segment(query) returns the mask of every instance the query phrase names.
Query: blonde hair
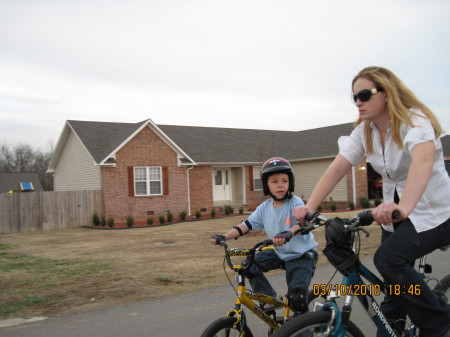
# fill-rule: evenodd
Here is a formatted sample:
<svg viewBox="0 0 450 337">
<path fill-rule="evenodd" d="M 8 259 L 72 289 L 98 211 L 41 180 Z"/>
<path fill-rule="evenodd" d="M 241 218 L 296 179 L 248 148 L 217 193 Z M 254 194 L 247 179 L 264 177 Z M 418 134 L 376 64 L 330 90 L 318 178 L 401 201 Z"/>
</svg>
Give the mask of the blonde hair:
<svg viewBox="0 0 450 337">
<path fill-rule="evenodd" d="M 396 144 L 403 149 L 402 141 L 400 135 L 400 124 L 404 123 L 410 126 L 414 126 L 411 120 L 411 113 L 415 113 L 408 109 L 415 108 L 421 110 L 428 120 L 429 119 L 433 127 L 437 139 L 443 132 L 443 131 L 436 117 L 426 105 L 419 101 L 413 93 L 401 81 L 398 77 L 386 68 L 370 66 L 363 69 L 355 76 L 352 82 L 352 90 L 357 79 L 364 78 L 373 82 L 375 86 L 381 88 L 386 95 L 387 99 L 387 108 L 391 123 L 392 137 Z M 365 133 L 367 146 L 366 153 L 373 153 L 373 143 L 370 130 L 370 123 L 365 123 Z M 364 121 L 360 118 L 355 123 L 355 127 Z"/>
</svg>

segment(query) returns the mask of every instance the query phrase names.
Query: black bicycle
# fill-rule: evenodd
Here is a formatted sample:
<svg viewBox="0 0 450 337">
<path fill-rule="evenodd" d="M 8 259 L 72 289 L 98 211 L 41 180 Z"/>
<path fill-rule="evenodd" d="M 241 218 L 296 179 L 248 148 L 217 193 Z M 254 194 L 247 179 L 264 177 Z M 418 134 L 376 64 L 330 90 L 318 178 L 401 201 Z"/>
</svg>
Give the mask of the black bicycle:
<svg viewBox="0 0 450 337">
<path fill-rule="evenodd" d="M 334 244 L 333 251 L 324 252 L 328 259 L 344 276 L 341 283 L 334 285 L 330 282 L 310 291 L 310 301 L 315 304 L 311 311 L 289 321 L 274 333 L 272 337 L 291 337 L 300 335 L 315 336 L 330 336 L 341 337 L 345 336 L 358 337 L 364 337 L 363 333 L 350 319 L 354 295 L 358 298 L 376 326 L 387 337 L 413 337 L 417 335 L 416 327 L 409 321 L 401 331 L 396 331 L 396 327 L 392 326 L 383 315 L 374 297 L 381 294 L 406 292 L 417 295 L 420 293 L 420 289 L 416 284 L 401 290 L 398 285 L 387 285 L 359 261 L 359 252 L 355 245 L 359 240 L 358 231 L 364 231 L 368 237 L 369 233 L 361 227 L 369 225 L 374 221 L 370 211 L 364 211 L 350 219 L 330 219 L 317 212 L 308 214 L 306 218 L 308 225 L 300 230 L 298 234 L 306 234 L 320 226 L 327 225 L 327 230 L 340 230 L 343 238 L 338 244 Z M 449 304 L 450 274 L 440 280 L 436 280 L 437 284 L 433 290 L 436 296 L 445 303 Z M 423 256 L 419 263 L 419 271 L 426 280 L 433 280 L 427 275 L 430 270 Z M 344 300 L 344 304 L 340 306 L 336 303 L 336 299 L 342 296 Z M 330 236 L 326 234 L 328 247 Z"/>
</svg>

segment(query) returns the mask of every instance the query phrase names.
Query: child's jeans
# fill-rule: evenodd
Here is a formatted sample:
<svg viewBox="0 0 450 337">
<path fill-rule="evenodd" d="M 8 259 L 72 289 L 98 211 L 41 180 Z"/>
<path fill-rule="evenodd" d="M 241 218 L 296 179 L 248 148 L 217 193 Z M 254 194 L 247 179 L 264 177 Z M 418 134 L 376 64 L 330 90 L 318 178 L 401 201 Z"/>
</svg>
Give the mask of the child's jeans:
<svg viewBox="0 0 450 337">
<path fill-rule="evenodd" d="M 303 289 L 307 292 L 316 267 L 318 256 L 317 250 L 311 250 L 302 255 L 301 257 L 286 261 L 280 259 L 274 250 L 266 250 L 256 254 L 254 263 L 249 269 L 246 274 L 254 291 L 275 297 L 277 294 L 263 273 L 271 270 L 280 269 L 286 269 L 286 281 L 289 289 L 299 288 Z"/>
</svg>

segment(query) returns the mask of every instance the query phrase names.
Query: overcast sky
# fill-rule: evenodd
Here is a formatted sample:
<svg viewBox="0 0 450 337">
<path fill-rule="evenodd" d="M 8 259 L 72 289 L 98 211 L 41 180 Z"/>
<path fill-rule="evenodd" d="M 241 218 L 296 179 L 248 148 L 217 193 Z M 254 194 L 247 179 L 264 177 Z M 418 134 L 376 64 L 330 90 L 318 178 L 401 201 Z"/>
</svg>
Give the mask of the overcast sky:
<svg viewBox="0 0 450 337">
<path fill-rule="evenodd" d="M 301 130 L 350 122 L 357 118 L 357 110 L 351 100 L 351 79 L 361 69 L 370 65 L 384 66 L 396 73 L 411 90 L 437 115 L 445 130 L 450 133 L 450 0 L 311 1 L 297 0 L 204 0 L 0 0 L 0 143 L 23 143 L 47 149 L 49 141 L 57 142 L 66 120 L 137 122 L 150 119 L 159 124 L 282 130 Z"/>
</svg>

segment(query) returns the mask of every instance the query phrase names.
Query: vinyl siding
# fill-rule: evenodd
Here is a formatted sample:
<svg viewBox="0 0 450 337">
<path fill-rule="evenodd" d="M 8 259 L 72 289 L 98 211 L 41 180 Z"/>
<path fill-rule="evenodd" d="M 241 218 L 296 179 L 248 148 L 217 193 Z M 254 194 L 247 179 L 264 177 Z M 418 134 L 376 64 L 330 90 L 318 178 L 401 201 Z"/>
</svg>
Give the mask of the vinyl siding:
<svg viewBox="0 0 450 337">
<path fill-rule="evenodd" d="M 73 132 L 70 132 L 63 151 L 55 168 L 54 178 L 55 176 L 54 187 L 55 191 L 74 190 L 88 190 L 101 189 L 100 166 L 95 165 L 94 160 Z"/>
<path fill-rule="evenodd" d="M 328 159 L 324 159 L 292 163 L 295 178 L 295 189 L 294 194 L 307 200 L 310 196 L 317 182 L 333 160 L 332 158 Z M 347 184 L 345 176 L 336 186 L 329 196 L 333 198 L 336 201 L 347 201 Z"/>
<path fill-rule="evenodd" d="M 243 182 L 242 167 L 233 167 L 232 169 L 231 167 L 232 195 L 232 202 L 235 204 L 240 204 L 244 202 L 243 199 Z"/>
</svg>

